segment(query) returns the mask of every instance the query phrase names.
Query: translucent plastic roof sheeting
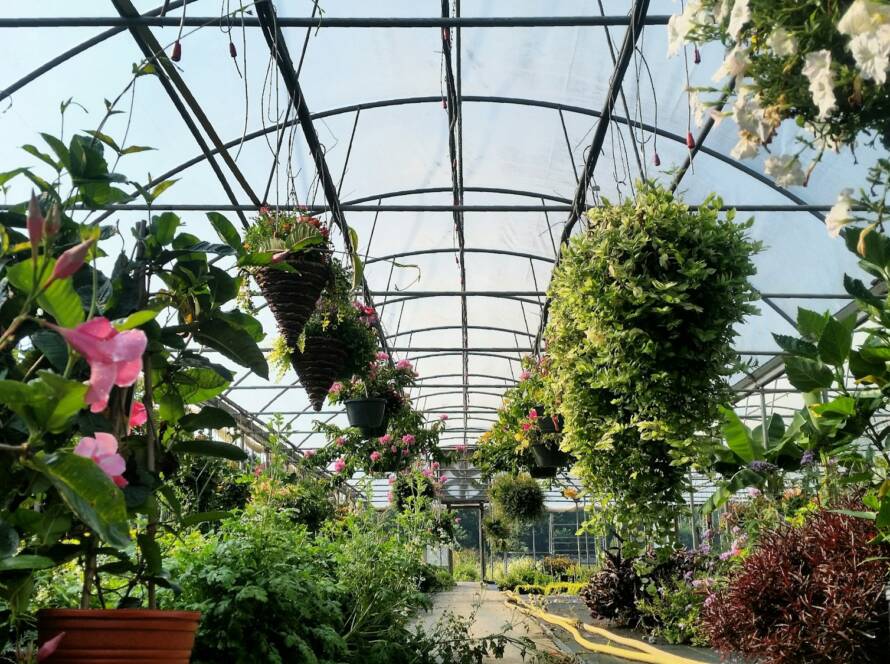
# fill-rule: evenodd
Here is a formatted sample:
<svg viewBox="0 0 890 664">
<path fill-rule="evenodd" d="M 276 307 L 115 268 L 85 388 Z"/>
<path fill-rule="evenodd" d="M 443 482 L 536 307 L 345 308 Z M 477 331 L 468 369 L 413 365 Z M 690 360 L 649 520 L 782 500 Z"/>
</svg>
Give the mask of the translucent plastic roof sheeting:
<svg viewBox="0 0 890 664">
<path fill-rule="evenodd" d="M 559 238 L 568 214 L 564 211 L 465 211 L 467 291 L 513 296 L 468 295 L 468 412 L 464 431 L 460 286 L 453 215 L 447 212 L 346 211 L 345 219 L 357 230 L 369 259 L 366 276 L 397 354 L 415 361 L 424 379 L 413 395 L 420 408 L 452 417 L 442 445 L 472 443 L 495 417 L 501 394 L 518 376 L 518 358 L 532 348 Z M 565 27 L 463 28 L 460 32 L 464 197 L 466 205 L 564 205 L 572 199 L 605 98 L 626 27 L 569 26 Z M 300 82 L 331 171 L 343 202 L 366 198 L 366 204 L 451 205 L 453 201 L 440 28 L 324 28 L 284 28 L 288 49 L 296 62 L 307 42 Z M 326 203 L 316 185 L 316 170 L 299 127 L 286 128 L 278 168 L 273 172 L 277 120 L 293 119 L 286 90 L 259 27 L 240 28 L 236 18 L 230 34 L 239 52 L 238 70 L 229 55 L 228 36 L 219 27 L 185 28 L 181 74 L 224 142 L 258 131 L 262 134 L 230 149 L 253 190 L 275 205 Z M 594 174 L 597 191 L 587 202 L 632 197 L 634 181 L 644 175 L 668 183 L 687 156 L 686 131 L 699 134 L 687 104 L 687 69 L 690 86 L 707 85 L 724 56 L 717 45 L 702 49 L 702 64 L 666 56 L 666 26 L 646 25 L 630 64 Z M 770 332 L 789 333 L 797 307 L 841 309 L 848 299 L 815 299 L 807 295 L 840 293 L 843 272 L 858 273 L 854 259 L 810 211 L 756 212 L 752 234 L 767 246 L 758 257 L 754 286 L 771 297 L 740 330 L 736 348 L 762 364 L 777 350 Z M 131 68 L 143 55 L 126 29 L 71 58 L 0 102 L 3 141 L 0 152 L 4 169 L 32 162 L 19 146 L 40 141 L 38 132 L 60 133 L 59 103 L 71 97 L 84 108 L 71 105 L 65 117 L 65 132 L 96 128 L 107 99 L 114 99 L 130 80 Z M 713 128 L 678 188 L 692 205 L 714 192 L 735 205 L 830 205 L 841 188 L 859 183 L 874 155 L 862 150 L 856 165 L 849 154 L 826 155 L 807 186 L 784 193 L 739 168 L 728 156 L 737 138 L 731 119 Z M 120 140 L 157 149 L 126 157 L 118 168 L 132 178 L 158 175 L 200 154 L 200 150 L 157 79 L 143 76 L 118 107 L 133 112 L 112 117 L 105 131 Z M 316 416 L 291 371 L 278 385 L 240 371 L 230 398 L 262 419 L 281 411 L 294 428 L 292 444 L 316 447 L 324 442 L 310 431 L 313 418 L 342 422 L 343 416 L 328 408 Z M 51 58 L 104 31 L 105 27 L 1 28 L 2 82 L 7 87 Z M 598 4 L 585 0 L 464 0 L 459 8 L 463 17 L 598 16 Z M 440 17 L 440 1 L 320 1 L 324 17 Z M 230 203 L 206 160 L 175 175 L 181 180 L 160 199 L 160 204 L 213 206 Z M 47 0 L 39 3 L 2 3 L 0 18 L 116 15 L 112 3 Z M 214 236 L 202 211 L 180 212 L 188 230 L 208 240 Z M 280 17 L 309 17 L 312 1 L 277 2 Z M 188 5 L 187 16 L 220 16 L 219 1 L 197 0 Z M 793 149 L 794 127 L 784 127 L 773 146 L 779 152 Z M 601 3 L 607 15 L 626 16 L 630 1 L 607 0 Z M 653 0 L 649 17 L 678 12 L 678 2 Z M 13 181 L 6 199 L 14 203 L 28 196 L 27 181 Z M 162 46 L 176 40 L 178 27 L 151 27 Z M 145 213 L 120 211 L 112 217 L 126 228 Z M 762 157 L 741 165 L 762 176 Z M 241 204 L 250 202 L 233 178 L 228 179 Z M 134 3 L 141 13 L 155 8 L 160 1 Z M 396 260 L 408 268 L 374 258 L 412 253 Z M 265 308 L 260 317 L 268 331 L 275 326 Z M 408 196 L 386 197 L 389 192 L 424 189 Z M 663 165 L 657 170 L 652 161 L 656 149 Z M 485 189 L 507 189 L 521 193 L 493 193 Z"/>
</svg>

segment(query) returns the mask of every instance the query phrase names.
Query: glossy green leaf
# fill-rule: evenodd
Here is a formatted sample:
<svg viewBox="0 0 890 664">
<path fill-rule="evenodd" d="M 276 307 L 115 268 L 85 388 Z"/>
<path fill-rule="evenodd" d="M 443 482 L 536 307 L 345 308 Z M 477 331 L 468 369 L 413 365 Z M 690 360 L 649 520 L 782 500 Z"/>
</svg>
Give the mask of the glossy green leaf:
<svg viewBox="0 0 890 664">
<path fill-rule="evenodd" d="M 51 366 L 59 372 L 63 372 L 67 364 L 69 350 L 67 343 L 61 335 L 50 329 L 41 329 L 32 334 L 31 340 L 35 347 L 44 355 Z"/>
<path fill-rule="evenodd" d="M 37 419 L 47 431 L 54 433 L 60 433 L 64 431 L 73 417 L 86 406 L 85 398 L 88 387 L 85 383 L 68 379 L 48 371 L 40 371 L 38 380 L 29 383 L 36 400 L 31 406 Z M 42 389 L 43 384 L 47 386 L 46 390 Z"/>
<path fill-rule="evenodd" d="M 227 319 L 215 317 L 200 323 L 194 335 L 195 341 L 203 345 L 218 351 L 226 357 L 242 366 L 247 368 L 263 378 L 268 380 L 268 365 L 256 342 L 248 331 L 234 326 Z"/>
<path fill-rule="evenodd" d="M 179 426 L 188 431 L 196 431 L 202 429 L 216 429 L 227 428 L 237 426 L 234 419 L 226 410 L 212 406 L 205 406 L 200 412 L 187 414 L 179 420 Z"/>
<path fill-rule="evenodd" d="M 172 179 L 160 183 L 153 188 L 151 192 L 151 200 L 152 202 L 162 195 L 165 191 L 174 185 L 179 179 Z"/>
<path fill-rule="evenodd" d="M 125 331 L 139 327 L 153 320 L 157 317 L 159 312 L 154 310 L 140 310 L 129 315 L 126 319 L 121 322 L 115 322 L 114 327 L 119 331 Z"/>
<path fill-rule="evenodd" d="M 799 308 L 797 316 L 797 326 L 799 331 L 804 338 L 814 343 L 818 342 L 829 317 L 827 313 L 822 314 L 803 308 Z"/>
<path fill-rule="evenodd" d="M 123 493 L 93 461 L 66 451 L 58 451 L 51 454 L 39 453 L 23 463 L 46 475 L 70 509 L 108 544 L 118 548 L 126 547 L 130 542 L 127 514 Z"/>
<path fill-rule="evenodd" d="M 143 532 L 137 535 L 137 542 L 145 564 L 147 573 L 152 576 L 160 573 L 162 566 L 162 559 L 160 547 L 156 539 Z"/>
<path fill-rule="evenodd" d="M 819 361 L 807 358 L 793 357 L 785 358 L 785 366 L 788 379 L 795 388 L 804 392 L 826 389 L 833 384 L 833 374 L 831 370 Z"/>
<path fill-rule="evenodd" d="M 52 316 L 61 327 L 74 327 L 84 321 L 83 303 L 72 285 L 71 277 L 54 281 L 38 298 L 37 303 Z M 27 294 L 32 291 L 34 283 L 34 261 L 30 258 L 7 268 L 7 279 L 20 293 Z M 44 274 L 41 283 L 45 284 L 49 279 L 55 264 L 55 259 L 48 259 L 44 268 L 44 260 L 42 257 L 37 260 L 38 272 Z"/>
<path fill-rule="evenodd" d="M 0 558 L 0 571 L 25 571 L 32 570 L 47 569 L 55 566 L 57 564 L 52 559 L 44 556 L 24 554 L 9 558 Z"/>
<path fill-rule="evenodd" d="M 247 453 L 238 446 L 225 442 L 194 439 L 196 440 L 188 440 L 178 441 L 171 447 L 171 451 L 175 453 L 186 454 L 209 457 L 223 458 L 235 461 L 245 461 L 248 457 Z"/>
<path fill-rule="evenodd" d="M 726 503 L 738 492 L 748 487 L 759 486 L 764 482 L 764 478 L 759 474 L 747 468 L 740 469 L 729 481 L 719 483 L 715 492 L 707 500 L 704 504 L 701 509 L 704 514 L 708 514 Z"/>
<path fill-rule="evenodd" d="M 192 527 L 201 523 L 212 521 L 220 521 L 230 517 L 231 513 L 227 511 L 208 511 L 210 512 L 193 513 L 182 518 L 181 523 L 184 527 Z"/>
<path fill-rule="evenodd" d="M 242 243 L 240 235 L 234 225 L 224 216 L 217 212 L 208 212 L 207 216 L 212 226 L 222 241 L 234 250 L 236 254 L 240 256 L 245 253 Z"/>
<path fill-rule="evenodd" d="M 818 344 L 819 356 L 822 361 L 833 366 L 842 366 L 849 355 L 852 343 L 852 334 L 849 329 L 832 316 L 827 321 L 820 337 Z"/>
<path fill-rule="evenodd" d="M 761 459 L 763 455 L 762 443 L 754 440 L 749 429 L 744 425 L 736 413 L 731 408 L 721 407 L 720 411 L 723 419 L 722 430 L 728 447 L 746 464 L 756 459 Z"/>
<path fill-rule="evenodd" d="M 175 214 L 171 212 L 166 212 L 158 216 L 153 217 L 150 228 L 151 237 L 160 245 L 165 246 L 172 243 L 180 223 L 180 218 Z"/>
<path fill-rule="evenodd" d="M 806 357 L 813 359 L 818 359 L 818 350 L 815 344 L 801 339 L 785 335 L 773 334 L 773 337 L 779 347 L 784 351 L 791 354 Z"/>
<path fill-rule="evenodd" d="M 40 133 L 41 136 L 57 156 L 59 161 L 66 169 L 71 170 L 71 160 L 69 151 L 62 141 L 48 133 Z"/>
<path fill-rule="evenodd" d="M 4 172 L 0 172 L 0 187 L 3 187 L 6 183 L 22 173 L 25 173 L 29 170 L 26 168 L 17 168 L 12 170 Z"/>
</svg>

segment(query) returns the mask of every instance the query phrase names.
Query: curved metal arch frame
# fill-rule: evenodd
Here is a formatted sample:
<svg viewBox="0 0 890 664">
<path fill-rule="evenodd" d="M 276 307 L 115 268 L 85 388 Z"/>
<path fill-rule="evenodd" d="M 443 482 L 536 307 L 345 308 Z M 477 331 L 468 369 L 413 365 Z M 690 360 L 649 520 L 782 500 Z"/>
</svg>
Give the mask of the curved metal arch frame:
<svg viewBox="0 0 890 664">
<path fill-rule="evenodd" d="M 388 339 L 394 339 L 401 336 L 453 329 L 462 329 L 461 325 L 444 325 L 424 328 L 418 328 L 387 334 Z M 517 334 L 533 338 L 536 336 L 528 332 L 516 329 L 492 326 L 474 325 L 468 325 L 466 329 L 471 330 L 501 332 L 511 334 Z"/>
<path fill-rule="evenodd" d="M 525 297 L 510 295 L 504 295 L 493 293 L 473 293 L 463 294 L 459 291 L 449 292 L 442 292 L 412 295 L 406 290 L 406 295 L 383 300 L 378 303 L 379 308 L 389 305 L 410 301 L 419 300 L 424 300 L 442 297 L 481 297 L 516 301 L 539 307 L 543 306 L 543 302 L 530 299 Z"/>
<path fill-rule="evenodd" d="M 405 359 L 415 361 L 422 359 L 440 357 L 446 357 L 456 355 L 460 355 L 462 351 L 449 350 L 444 352 L 430 353 L 418 355 L 407 355 Z M 489 357 L 521 363 L 521 359 L 505 354 L 500 354 L 487 352 L 471 351 L 467 353 L 472 356 L 485 357 Z"/>
<path fill-rule="evenodd" d="M 463 252 L 491 255 L 502 255 L 506 256 L 540 261 L 542 262 L 555 263 L 555 258 L 530 253 L 494 248 L 465 248 Z M 370 258 L 365 262 L 366 265 L 381 262 L 422 255 L 430 255 L 442 253 L 454 253 L 458 250 L 455 248 L 431 248 L 427 249 L 414 250 Z"/>
</svg>

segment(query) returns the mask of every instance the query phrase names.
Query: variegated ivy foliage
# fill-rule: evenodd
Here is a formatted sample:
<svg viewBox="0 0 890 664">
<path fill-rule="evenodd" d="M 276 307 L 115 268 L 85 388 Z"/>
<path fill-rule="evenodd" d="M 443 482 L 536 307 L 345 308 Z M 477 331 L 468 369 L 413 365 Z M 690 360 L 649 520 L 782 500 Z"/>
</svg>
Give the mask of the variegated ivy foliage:
<svg viewBox="0 0 890 664">
<path fill-rule="evenodd" d="M 75 135 L 67 144 L 48 133 L 42 136 L 48 148 L 24 147 L 43 163 L 0 173 L 0 187 L 15 178 L 29 178 L 38 191 L 30 206 L 25 202 L 0 215 L 0 518 L 0 601 L 17 616 L 27 609 L 34 571 L 78 558 L 95 560 L 96 548 L 108 557 L 99 572 L 87 567 L 85 591 L 95 582 L 95 573 L 114 573 L 134 579 L 131 589 L 148 580 L 170 585 L 149 521 L 162 530 L 202 520 L 202 515 L 184 515 L 167 481 L 181 454 L 244 458 L 241 448 L 208 439 L 198 432 L 235 426 L 231 415 L 206 403 L 222 393 L 234 378 L 230 369 L 215 360 L 223 357 L 266 378 L 269 369 L 257 343 L 265 336 L 258 320 L 231 307 L 240 281 L 209 261 L 208 256 L 233 256 L 242 264 L 271 261 L 271 253 L 248 256 L 231 224 L 217 214 L 209 218 L 226 243 L 214 245 L 180 229 L 180 218 L 168 211 L 126 229 L 124 236 L 116 223 L 103 224 L 93 208 L 140 199 L 151 204 L 172 182 L 164 182 L 150 190 L 108 169 L 108 147 L 115 159 L 143 148 L 121 148 L 106 134 Z M 98 260 L 113 266 L 109 275 L 97 268 Z M 120 188 L 132 184 L 132 195 Z M 151 407 L 141 409 L 140 397 Z"/>
<path fill-rule="evenodd" d="M 708 434 L 716 433 L 720 405 L 729 403 L 730 391 L 727 379 L 738 359 L 732 348 L 736 325 L 752 312 L 755 293 L 747 279 L 755 272 L 750 256 L 761 247 L 746 235 L 751 222 L 735 223 L 733 212 L 721 213 L 722 200 L 711 196 L 696 210 L 692 210 L 666 190 L 645 182 L 639 186 L 637 200 L 615 205 L 607 203 L 588 212 L 588 228 L 569 242 L 551 280 L 552 307 L 545 334 L 550 361 L 549 387 L 566 421 L 562 448 L 577 457 L 579 470 L 593 497 L 602 506 L 591 525 L 610 526 L 626 531 L 642 526 L 671 528 L 687 470 L 704 456 Z"/>
<path fill-rule="evenodd" d="M 846 490 L 866 491 L 864 502 L 869 511 L 860 516 L 875 519 L 882 538 L 890 542 L 890 428 L 885 417 L 890 403 L 890 305 L 885 294 L 890 284 L 890 237 L 851 226 L 842 232 L 848 248 L 860 257 L 860 266 L 877 281 L 871 289 L 860 280 L 845 275 L 844 286 L 860 309 L 843 318 L 799 308 L 797 322 L 800 337 L 773 335 L 786 354 L 785 363 L 788 381 L 804 394 L 805 405 L 785 428 L 780 418 L 772 416 L 767 437 L 760 431 L 750 432 L 731 415 L 723 427 L 728 449 L 718 454 L 715 469 L 727 478 L 707 507 L 724 502 L 733 492 L 750 485 L 765 490 L 782 487 L 773 479 L 784 469 L 813 475 L 815 488 L 827 502 Z M 868 317 L 862 342 L 854 345 L 854 328 L 860 315 Z"/>
</svg>

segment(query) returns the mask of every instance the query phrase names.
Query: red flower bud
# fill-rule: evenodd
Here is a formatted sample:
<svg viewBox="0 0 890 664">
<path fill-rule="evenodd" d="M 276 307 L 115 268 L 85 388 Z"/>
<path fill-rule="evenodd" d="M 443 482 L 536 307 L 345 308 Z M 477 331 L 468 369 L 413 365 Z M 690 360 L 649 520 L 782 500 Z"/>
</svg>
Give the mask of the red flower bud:
<svg viewBox="0 0 890 664">
<path fill-rule="evenodd" d="M 656 153 L 655 151 L 653 160 L 655 167 L 659 167 L 661 165 L 661 161 L 660 157 L 657 152 Z"/>
<path fill-rule="evenodd" d="M 181 61 L 182 51 L 181 43 L 178 39 L 174 44 L 172 51 L 171 58 L 172 61 L 177 62 Z"/>
<path fill-rule="evenodd" d="M 691 132 L 687 132 L 686 140 L 686 144 L 689 150 L 696 148 L 696 143 L 694 138 Z"/>
<path fill-rule="evenodd" d="M 699 50 L 697 46 L 696 48 L 695 46 L 693 54 L 693 58 L 694 64 L 700 64 L 701 60 L 701 55 Z"/>
<path fill-rule="evenodd" d="M 87 254 L 91 246 L 95 243 L 95 239 L 91 238 L 65 251 L 58 259 L 54 268 L 50 281 L 67 278 L 77 272 L 84 263 Z"/>
<path fill-rule="evenodd" d="M 29 203 L 26 224 L 29 237 L 32 247 L 35 250 L 42 240 L 44 236 L 45 224 L 45 219 L 42 213 L 37 199 L 33 192 Z"/>
<path fill-rule="evenodd" d="M 274 265 L 281 262 L 288 256 L 288 251 L 282 251 L 284 252 L 279 252 L 273 255 L 271 261 Z"/>
<path fill-rule="evenodd" d="M 229 44 L 229 52 L 231 57 L 233 58 L 237 58 L 237 50 L 235 45 L 234 42 L 230 41 Z"/>
</svg>

